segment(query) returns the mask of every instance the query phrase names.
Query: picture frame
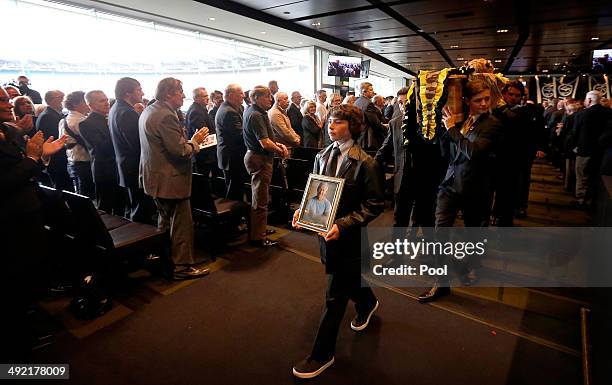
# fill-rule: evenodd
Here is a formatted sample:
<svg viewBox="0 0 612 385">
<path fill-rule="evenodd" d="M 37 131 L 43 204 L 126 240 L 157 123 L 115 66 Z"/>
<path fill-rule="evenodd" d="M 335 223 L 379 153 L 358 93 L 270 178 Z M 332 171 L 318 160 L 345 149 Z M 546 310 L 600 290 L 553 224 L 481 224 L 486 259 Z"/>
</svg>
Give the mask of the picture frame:
<svg viewBox="0 0 612 385">
<path fill-rule="evenodd" d="M 307 229 L 318 232 L 329 232 L 333 226 L 344 185 L 344 179 L 310 173 L 304 191 L 299 210 L 299 216 L 296 223 L 300 226 Z"/>
</svg>

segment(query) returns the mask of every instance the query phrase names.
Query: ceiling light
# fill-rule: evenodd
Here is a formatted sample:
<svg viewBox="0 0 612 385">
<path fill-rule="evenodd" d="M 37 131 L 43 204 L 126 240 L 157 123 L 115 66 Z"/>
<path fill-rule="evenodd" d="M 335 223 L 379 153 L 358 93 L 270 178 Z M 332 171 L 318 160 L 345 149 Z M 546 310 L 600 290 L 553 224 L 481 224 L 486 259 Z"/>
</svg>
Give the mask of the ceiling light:
<svg viewBox="0 0 612 385">
<path fill-rule="evenodd" d="M 457 57 L 457 60 L 462 61 L 465 59 L 462 57 Z"/>
<path fill-rule="evenodd" d="M 543 69 L 542 71 L 543 73 L 547 73 L 548 71 L 548 69 Z"/>
<path fill-rule="evenodd" d="M 457 45 L 451 45 L 450 47 L 451 49 L 455 48 L 459 48 L 459 46 Z"/>
<path fill-rule="evenodd" d="M 506 48 L 498 48 L 497 50 L 498 52 L 502 52 L 506 51 Z"/>
<path fill-rule="evenodd" d="M 422 33 L 425 31 L 422 29 L 418 29 L 417 32 Z"/>
<path fill-rule="evenodd" d="M 215 21 L 215 18 L 213 17 L 209 17 L 208 20 L 211 21 Z"/>
<path fill-rule="evenodd" d="M 310 24 L 313 26 L 319 26 L 322 24 L 319 22 L 315 22 Z"/>
<path fill-rule="evenodd" d="M 557 66 L 562 64 L 561 63 L 556 63 L 553 65 Z"/>
<path fill-rule="evenodd" d="M 593 37 L 590 39 L 594 41 L 599 40 L 599 37 Z"/>
<path fill-rule="evenodd" d="M 363 46 L 366 47 L 368 46 L 367 42 L 363 42 Z"/>
<path fill-rule="evenodd" d="M 300 41 L 299 43 L 298 41 L 298 44 L 302 44 L 304 43 Z"/>
<path fill-rule="evenodd" d="M 494 62 L 496 63 L 500 63 L 503 61 L 500 59 L 495 59 Z"/>
<path fill-rule="evenodd" d="M 263 34 L 266 34 L 266 31 L 262 31 L 259 33 Z"/>
<path fill-rule="evenodd" d="M 499 29 L 498 28 L 497 33 L 507 33 L 508 31 L 508 29 Z"/>
</svg>

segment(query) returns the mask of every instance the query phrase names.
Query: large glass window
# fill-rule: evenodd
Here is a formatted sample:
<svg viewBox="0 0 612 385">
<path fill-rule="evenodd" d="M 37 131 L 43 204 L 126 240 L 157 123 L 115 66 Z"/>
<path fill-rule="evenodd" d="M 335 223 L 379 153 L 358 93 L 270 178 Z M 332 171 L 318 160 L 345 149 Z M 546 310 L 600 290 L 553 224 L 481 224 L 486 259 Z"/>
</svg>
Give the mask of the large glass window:
<svg viewBox="0 0 612 385">
<path fill-rule="evenodd" d="M 289 92 L 297 90 L 306 95 L 314 93 L 313 47 L 282 51 L 210 35 L 200 31 L 186 30 L 84 8 L 39 0 L 0 0 L 0 14 L 6 15 L 5 21 L 9 22 L 8 15 L 20 15 L 19 20 L 27 20 L 27 25 L 13 30 L 13 45 L 7 44 L 0 55 L 0 84 L 10 81 L 25 73 L 30 79 L 33 88 L 44 94 L 47 90 L 58 89 L 65 91 L 101 89 L 112 98 L 116 79 L 129 75 L 140 81 L 147 97 L 153 96 L 157 82 L 163 77 L 172 76 L 181 80 L 188 99 L 193 88 L 203 86 L 210 90 L 223 90 L 228 83 L 239 83 L 246 90 L 273 79 L 278 81 L 281 90 Z"/>
</svg>

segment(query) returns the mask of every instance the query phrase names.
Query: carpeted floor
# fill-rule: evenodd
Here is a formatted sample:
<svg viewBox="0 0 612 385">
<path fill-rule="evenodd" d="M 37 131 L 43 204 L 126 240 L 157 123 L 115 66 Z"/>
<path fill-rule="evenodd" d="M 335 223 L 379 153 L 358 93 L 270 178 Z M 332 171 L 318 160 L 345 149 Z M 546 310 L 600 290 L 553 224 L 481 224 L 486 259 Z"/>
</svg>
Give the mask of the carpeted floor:
<svg viewBox="0 0 612 385">
<path fill-rule="evenodd" d="M 86 384 L 288 384 L 296 382 L 291 373 L 292 364 L 306 355 L 312 344 L 323 305 L 325 278 L 321 265 L 290 252 L 274 249 L 255 253 L 246 247 L 226 256 L 228 263 L 220 270 L 168 295 L 159 296 L 122 319 L 81 340 L 66 332 L 59 333 L 55 344 L 36 352 L 35 362 L 70 363 L 71 383 Z M 489 327 L 417 302 L 392 291 L 376 288 L 381 307 L 366 333 L 358 334 L 350 330 L 349 323 L 355 312 L 349 306 L 339 337 L 336 364 L 313 382 L 321 384 L 411 384 L 473 383 L 478 384 L 577 384 L 581 379 L 580 360 L 576 357 L 553 350 Z"/>
</svg>

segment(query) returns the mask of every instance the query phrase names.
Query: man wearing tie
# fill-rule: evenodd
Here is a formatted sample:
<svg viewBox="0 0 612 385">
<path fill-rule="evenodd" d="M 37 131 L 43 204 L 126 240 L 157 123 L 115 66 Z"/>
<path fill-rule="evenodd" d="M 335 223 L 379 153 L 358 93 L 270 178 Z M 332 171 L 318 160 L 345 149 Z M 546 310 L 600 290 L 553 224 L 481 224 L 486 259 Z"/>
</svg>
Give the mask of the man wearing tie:
<svg viewBox="0 0 612 385">
<path fill-rule="evenodd" d="M 456 118 L 446 106 L 443 110 L 443 121 L 447 131 L 441 138 L 442 155 L 450 162 L 445 177 L 440 185 L 437 200 L 435 229 L 437 237 L 444 237 L 442 229 L 453 226 L 459 209 L 463 214 L 464 227 L 484 227 L 488 226 L 491 203 L 492 156 L 500 135 L 501 123 L 490 114 L 491 92 L 489 85 L 481 80 L 469 81 L 464 89 L 464 98 L 469 110 L 469 116 L 464 123 L 457 123 Z M 437 279 L 433 287 L 418 297 L 419 302 L 428 302 L 450 293 L 448 277 Z M 461 275 L 462 282 L 466 285 L 474 284 L 477 279 L 473 261 L 467 265 Z"/>
<path fill-rule="evenodd" d="M 328 286 L 326 294 L 326 306 L 312 351 L 308 357 L 293 367 L 293 374 L 299 378 L 312 378 L 317 376 L 334 363 L 335 346 L 339 328 L 349 299 L 355 303 L 356 315 L 350 326 L 352 330 L 359 332 L 365 329 L 378 306 L 378 302 L 373 292 L 361 278 L 361 229 L 378 216 L 384 209 L 384 200 L 381 173 L 376 163 L 356 142 L 363 128 L 363 114 L 357 107 L 342 105 L 333 109 L 330 116 L 329 135 L 333 143 L 316 156 L 313 173 L 335 177 L 344 178 L 345 182 L 333 227 L 326 233 L 319 233 L 321 259 L 328 275 Z M 299 210 L 294 213 L 293 224 L 295 228 Z"/>
</svg>

